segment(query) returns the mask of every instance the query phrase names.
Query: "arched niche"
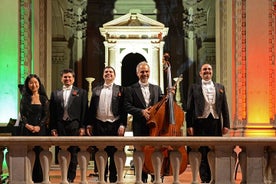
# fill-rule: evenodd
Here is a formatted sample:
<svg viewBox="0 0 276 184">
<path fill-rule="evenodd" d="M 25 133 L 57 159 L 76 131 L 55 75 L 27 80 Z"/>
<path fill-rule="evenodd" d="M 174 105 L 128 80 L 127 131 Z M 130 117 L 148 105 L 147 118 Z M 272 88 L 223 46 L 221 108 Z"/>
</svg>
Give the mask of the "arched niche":
<svg viewBox="0 0 276 184">
<path fill-rule="evenodd" d="M 163 39 L 168 33 L 168 29 L 161 23 L 147 17 L 137 12 L 132 10 L 130 13 L 106 23 L 100 29 L 101 34 L 105 39 L 104 43 L 105 49 L 105 66 L 109 65 L 115 68 L 117 73 L 115 83 L 120 84 L 122 83 L 121 72 L 122 74 L 122 61 L 128 54 L 133 53 L 133 54 L 137 53 L 143 56 L 149 64 L 151 69 L 151 73 L 150 82 L 159 85 L 163 91 L 164 85 L 162 67 L 163 48 L 164 44 Z M 135 73 L 135 69 L 133 72 Z"/>
</svg>

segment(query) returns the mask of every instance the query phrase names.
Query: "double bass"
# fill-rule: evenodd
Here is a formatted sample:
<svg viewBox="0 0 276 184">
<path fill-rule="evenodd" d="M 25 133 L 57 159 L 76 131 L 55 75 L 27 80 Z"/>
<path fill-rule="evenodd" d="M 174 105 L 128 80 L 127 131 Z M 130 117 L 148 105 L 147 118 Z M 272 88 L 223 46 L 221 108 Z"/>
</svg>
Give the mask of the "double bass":
<svg viewBox="0 0 276 184">
<path fill-rule="evenodd" d="M 171 89 L 175 89 L 176 86 L 179 81 L 182 80 L 182 74 L 178 79 L 174 86 L 172 86 L 171 71 L 171 66 L 169 62 L 169 56 L 166 52 L 163 59 L 163 68 L 167 75 L 168 87 L 167 93 L 160 101 L 150 108 L 150 119 L 146 121 L 150 131 L 150 136 L 182 136 L 181 127 L 183 126 L 184 118 L 184 112 L 180 106 L 174 101 L 174 94 Z M 170 156 L 170 152 L 174 150 L 171 146 L 164 146 L 160 149 L 163 155 L 163 161 L 161 171 L 161 176 L 169 176 L 173 175 L 169 157 Z M 150 174 L 154 172 L 151 159 L 151 156 L 155 149 L 153 146 L 145 146 L 143 150 L 145 154 L 145 160 L 144 164 L 143 171 Z M 179 170 L 179 174 L 183 173 L 187 167 L 187 152 L 184 145 L 180 147 L 179 146 L 178 150 L 181 154 L 182 162 Z"/>
</svg>

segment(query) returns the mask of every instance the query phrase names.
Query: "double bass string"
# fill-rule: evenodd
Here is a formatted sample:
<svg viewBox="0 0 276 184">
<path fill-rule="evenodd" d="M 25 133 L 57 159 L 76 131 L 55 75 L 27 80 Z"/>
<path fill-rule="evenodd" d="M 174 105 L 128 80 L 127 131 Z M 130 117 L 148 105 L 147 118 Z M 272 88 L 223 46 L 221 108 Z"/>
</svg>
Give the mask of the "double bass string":
<svg viewBox="0 0 276 184">
<path fill-rule="evenodd" d="M 173 103 L 174 104 L 173 98 L 173 94 L 171 92 L 172 88 L 171 71 L 171 66 L 168 60 L 169 60 L 169 57 L 168 53 L 165 53 L 164 55 L 164 59 L 163 63 L 165 70 L 167 73 L 168 89 L 168 101 L 169 117 L 169 124 L 175 124 L 174 109 Z"/>
</svg>

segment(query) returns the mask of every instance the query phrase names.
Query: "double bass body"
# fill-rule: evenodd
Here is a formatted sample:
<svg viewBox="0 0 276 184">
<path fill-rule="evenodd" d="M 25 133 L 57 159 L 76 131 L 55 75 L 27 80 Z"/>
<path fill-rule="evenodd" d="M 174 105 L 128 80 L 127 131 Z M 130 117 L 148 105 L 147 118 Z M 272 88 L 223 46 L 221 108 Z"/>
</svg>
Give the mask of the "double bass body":
<svg viewBox="0 0 276 184">
<path fill-rule="evenodd" d="M 150 119 L 146 122 L 150 130 L 150 136 L 168 136 L 168 140 L 170 136 L 182 136 L 182 132 L 181 129 L 183 125 L 184 119 L 184 112 L 180 106 L 175 102 L 173 100 L 172 96 L 168 93 L 162 100 L 150 108 Z M 169 176 L 173 175 L 172 167 L 171 166 L 170 155 L 172 151 L 176 151 L 173 147 L 166 145 L 161 148 L 161 150 L 163 157 L 163 161 L 161 171 L 161 176 Z M 150 174 L 155 173 L 152 165 L 152 161 L 151 157 L 155 150 L 154 146 L 144 146 L 145 159 L 143 171 Z M 177 149 L 181 155 L 181 164 L 179 170 L 179 174 L 183 173 L 187 167 L 187 161 L 188 163 L 186 147 L 183 145 Z M 171 88 L 170 82 L 171 78 L 168 78 L 169 82 L 168 88 L 169 87 Z"/>
</svg>

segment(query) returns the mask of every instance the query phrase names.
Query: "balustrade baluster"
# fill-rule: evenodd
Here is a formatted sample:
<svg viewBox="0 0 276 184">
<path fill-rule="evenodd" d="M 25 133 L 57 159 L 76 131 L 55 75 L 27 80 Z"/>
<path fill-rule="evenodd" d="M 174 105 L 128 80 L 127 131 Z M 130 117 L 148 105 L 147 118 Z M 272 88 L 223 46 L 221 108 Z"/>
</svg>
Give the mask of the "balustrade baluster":
<svg viewBox="0 0 276 184">
<path fill-rule="evenodd" d="M 191 151 L 189 153 L 189 161 L 192 172 L 192 180 L 191 184 L 198 184 L 199 182 L 198 183 L 198 178 L 199 168 L 201 160 L 201 154 L 198 150 L 199 146 L 193 146 L 192 148 L 191 146 Z"/>
<path fill-rule="evenodd" d="M 98 184 L 105 184 L 105 169 L 107 162 L 108 155 L 107 154 L 104 150 L 105 147 L 99 146 L 98 147 L 99 150 L 96 152 L 95 157 L 96 162 L 98 170 L 99 175 L 99 179 Z"/>
<path fill-rule="evenodd" d="M 35 152 L 31 149 L 33 148 L 32 146 L 28 148 L 27 157 L 26 163 L 27 173 L 27 182 L 28 184 L 32 184 L 34 183 L 32 179 L 32 173 L 34 165 L 35 159 Z"/>
<path fill-rule="evenodd" d="M 177 148 L 173 148 L 175 149 L 171 151 L 170 155 L 170 159 L 173 172 L 173 184 L 180 184 L 179 179 L 179 174 L 180 168 L 182 161 L 182 155 L 178 150 Z"/>
<path fill-rule="evenodd" d="M 58 159 L 61 171 L 61 184 L 69 184 L 69 182 L 67 180 L 68 174 L 68 170 L 71 158 L 71 154 L 70 153 L 67 149 L 68 146 L 60 146 L 60 149 L 58 155 Z"/>
<path fill-rule="evenodd" d="M 135 171 L 136 180 L 135 184 L 143 184 L 142 179 L 141 181 L 142 175 L 142 171 L 145 158 L 144 152 L 142 151 L 141 150 L 140 146 L 134 146 L 136 149 L 133 154 L 133 156 Z"/>
<path fill-rule="evenodd" d="M 90 158 L 90 154 L 87 150 L 87 146 L 80 146 L 80 151 L 78 153 L 77 157 L 80 170 L 80 184 L 88 184 L 87 178 L 86 176 L 88 164 L 88 162 Z"/>
<path fill-rule="evenodd" d="M 51 165 L 52 158 L 52 154 L 49 150 L 49 147 L 51 146 L 46 145 L 41 147 L 43 148 L 43 149 L 40 154 L 40 161 L 42 169 L 43 175 L 43 180 L 42 184 L 49 184 L 51 183 L 49 179 L 49 173 Z"/>
<path fill-rule="evenodd" d="M 161 174 L 162 165 L 164 158 L 164 157 L 161 151 L 160 150 L 161 147 L 158 147 L 152 154 L 151 158 L 152 164 L 154 171 L 154 175 L 155 181 L 154 179 L 154 184 L 161 184 L 162 182 L 160 172 Z"/>
<path fill-rule="evenodd" d="M 117 184 L 122 184 L 124 183 L 123 178 L 123 176 L 124 168 L 126 160 L 126 153 L 124 151 L 124 146 L 120 146 L 122 147 L 119 147 L 117 151 L 116 151 L 114 155 L 114 159 L 117 170 Z"/>
</svg>

